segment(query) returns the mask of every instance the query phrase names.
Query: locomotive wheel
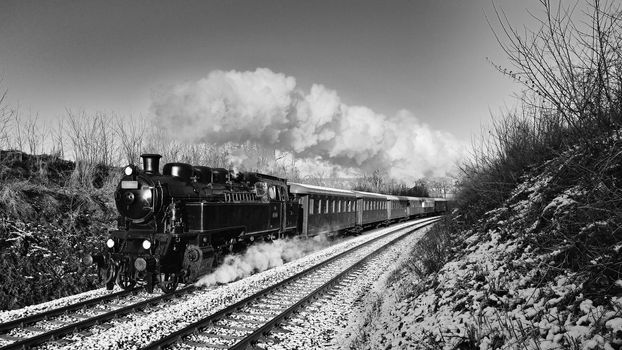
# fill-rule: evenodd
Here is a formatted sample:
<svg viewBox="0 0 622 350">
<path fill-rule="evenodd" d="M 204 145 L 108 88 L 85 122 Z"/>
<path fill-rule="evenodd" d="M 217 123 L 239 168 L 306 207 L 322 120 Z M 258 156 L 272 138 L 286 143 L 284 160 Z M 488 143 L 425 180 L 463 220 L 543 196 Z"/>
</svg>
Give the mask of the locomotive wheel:
<svg viewBox="0 0 622 350">
<path fill-rule="evenodd" d="M 105 283 L 107 290 L 111 290 L 114 288 L 115 278 L 115 270 L 114 266 L 109 266 L 109 267 L 101 269 L 99 270 L 101 280 L 105 281 Z"/>
<path fill-rule="evenodd" d="M 125 266 L 126 265 L 122 265 L 119 270 L 117 274 L 116 282 L 122 289 L 127 290 L 134 288 L 136 284 L 136 280 L 132 274 Z"/>
<path fill-rule="evenodd" d="M 178 275 L 175 273 L 160 273 L 159 276 L 159 285 L 162 291 L 166 293 L 170 293 L 176 290 L 179 280 Z"/>
</svg>

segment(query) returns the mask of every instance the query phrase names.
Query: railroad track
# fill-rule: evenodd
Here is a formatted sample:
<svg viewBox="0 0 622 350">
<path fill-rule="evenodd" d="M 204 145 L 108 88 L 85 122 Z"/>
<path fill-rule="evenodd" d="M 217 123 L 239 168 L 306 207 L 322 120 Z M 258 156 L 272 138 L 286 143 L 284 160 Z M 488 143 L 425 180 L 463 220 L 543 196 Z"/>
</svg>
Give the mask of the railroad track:
<svg viewBox="0 0 622 350">
<path fill-rule="evenodd" d="M 262 337 L 272 329 L 306 304 L 331 290 L 339 283 L 347 283 L 349 278 L 356 278 L 357 271 L 363 268 L 365 264 L 389 247 L 409 234 L 435 222 L 435 217 L 408 228 L 397 230 L 369 241 L 350 249 L 252 295 L 211 315 L 189 325 L 149 345 L 143 349 L 161 349 L 174 345 L 181 348 L 244 349 Z M 372 247 L 375 242 L 384 243 L 378 248 Z M 364 250 L 364 257 L 360 258 L 357 254 Z"/>
<path fill-rule="evenodd" d="M 9 321 L 0 324 L 0 350 L 19 349 L 25 349 L 39 345 L 46 342 L 53 341 L 63 342 L 61 338 L 65 335 L 81 331 L 99 325 L 105 328 L 104 322 L 135 312 L 145 309 L 154 304 L 191 292 L 195 287 L 191 285 L 172 293 L 155 296 L 138 293 L 143 288 L 136 288 L 132 290 L 116 292 L 88 300 Z"/>
<path fill-rule="evenodd" d="M 0 324 L 0 350 L 17 349 L 25 349 L 52 342 L 60 346 L 71 344 L 71 341 L 63 339 L 66 335 L 83 331 L 83 335 L 88 335 L 90 327 L 99 327 L 106 329 L 111 327 L 107 322 L 134 313 L 142 312 L 152 306 L 191 292 L 197 288 L 191 285 L 178 290 L 174 293 L 155 296 L 139 293 L 141 288 L 113 293 L 35 314 L 9 321 Z M 318 266 L 324 266 L 354 250 L 370 244 L 383 237 L 381 236 L 331 258 L 318 265 L 250 297 L 226 309 L 211 316 L 211 320 L 226 320 L 221 316 L 222 312 L 240 305 L 245 301 L 250 301 L 259 294 L 275 290 L 296 279 L 300 280 L 301 274 L 309 273 Z M 266 317 L 250 314 L 240 318 L 245 319 L 257 326 L 265 326 Z M 228 341 L 239 338 L 241 333 L 250 329 L 245 326 L 236 328 L 235 324 L 229 326 L 230 330 L 237 331 L 236 335 L 220 335 Z M 304 296 L 287 292 L 281 296 L 288 304 L 295 301 L 292 297 L 300 299 Z M 159 342 L 148 346 L 153 347 L 163 347 L 159 343 L 165 344 L 167 337 Z M 276 323 L 272 322 L 268 329 Z M 339 273 L 335 270 L 333 274 Z M 267 318 L 271 317 L 269 312 Z"/>
</svg>

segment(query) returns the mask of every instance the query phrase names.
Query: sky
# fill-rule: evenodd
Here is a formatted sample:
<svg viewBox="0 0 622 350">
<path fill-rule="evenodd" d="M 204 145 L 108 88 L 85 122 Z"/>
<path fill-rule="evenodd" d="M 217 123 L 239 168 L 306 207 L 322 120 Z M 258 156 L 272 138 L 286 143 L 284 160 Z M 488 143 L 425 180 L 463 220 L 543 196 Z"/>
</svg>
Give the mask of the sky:
<svg viewBox="0 0 622 350">
<path fill-rule="evenodd" d="M 447 135 L 453 144 L 438 147 L 460 147 L 467 144 L 495 114 L 516 105 L 514 95 L 521 87 L 496 71 L 487 58 L 502 65 L 507 62 L 485 18 L 494 18 L 492 0 L 398 1 L 343 0 L 335 1 L 250 1 L 228 0 L 184 1 L 51 1 L 5 0 L 0 2 L 0 87 L 8 90 L 8 101 L 39 115 L 39 119 L 50 120 L 64 114 L 66 109 L 109 112 L 128 117 L 173 110 L 161 102 L 163 97 L 174 104 L 202 93 L 200 81 L 208 81 L 211 73 L 222 72 L 220 82 L 229 84 L 235 73 L 249 73 L 245 77 L 257 81 L 258 71 L 265 79 L 292 78 L 295 83 L 286 92 L 301 90 L 300 99 L 307 101 L 314 86 L 337 95 L 339 106 L 361 106 L 374 113 L 369 118 L 384 118 L 393 125 L 382 135 L 400 133 L 399 124 L 403 116 L 436 135 Z M 531 21 L 528 11 L 539 12 L 538 1 L 494 1 L 518 27 Z M 360 156 L 331 144 L 320 152 L 303 154 L 323 158 L 333 156 L 360 160 Z M 295 122 L 288 121 L 291 130 L 300 129 L 300 111 Z M 196 89 L 177 97 L 180 87 Z M 178 108 L 174 115 L 189 112 Z M 387 146 L 396 152 L 397 144 Z"/>
</svg>

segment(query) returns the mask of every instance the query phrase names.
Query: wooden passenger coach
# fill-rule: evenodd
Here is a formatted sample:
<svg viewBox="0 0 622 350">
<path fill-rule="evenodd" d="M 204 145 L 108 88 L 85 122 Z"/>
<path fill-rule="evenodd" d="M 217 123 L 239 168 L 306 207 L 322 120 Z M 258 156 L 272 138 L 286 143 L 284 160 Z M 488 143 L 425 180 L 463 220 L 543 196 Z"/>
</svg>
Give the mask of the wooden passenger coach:
<svg viewBox="0 0 622 350">
<path fill-rule="evenodd" d="M 385 221 L 388 219 L 387 214 L 388 206 L 387 195 L 358 191 L 353 191 L 357 198 L 357 205 L 363 208 L 357 214 L 357 225 L 363 227 Z"/>
<path fill-rule="evenodd" d="M 353 228 L 356 224 L 356 196 L 352 191 L 327 188 L 318 186 L 290 183 L 289 186 L 289 192 L 295 195 L 302 207 L 303 216 L 302 225 L 302 236 L 313 236 L 319 234 L 335 232 Z"/>
</svg>

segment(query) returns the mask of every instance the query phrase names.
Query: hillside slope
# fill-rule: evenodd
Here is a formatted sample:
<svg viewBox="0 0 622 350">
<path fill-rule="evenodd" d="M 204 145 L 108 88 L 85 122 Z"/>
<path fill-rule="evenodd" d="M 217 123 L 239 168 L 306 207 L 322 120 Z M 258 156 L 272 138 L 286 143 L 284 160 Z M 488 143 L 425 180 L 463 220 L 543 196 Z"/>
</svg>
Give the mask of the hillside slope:
<svg viewBox="0 0 622 350">
<path fill-rule="evenodd" d="M 0 271 L 0 310 L 18 308 L 91 289 L 98 285 L 98 277 L 91 268 L 87 269 L 80 266 L 80 259 L 83 252 L 98 249 L 108 229 L 114 225 L 117 216 L 109 187 L 115 180 L 108 177 L 108 171 L 102 168 L 90 177 L 95 181 L 87 186 L 77 183 L 75 163 L 50 156 L 33 156 L 18 152 L 0 151 Z"/>
<path fill-rule="evenodd" d="M 622 192 L 619 185 L 622 180 L 622 142 L 618 139 L 610 139 L 603 143 L 577 146 L 529 172 L 502 206 L 486 213 L 470 230 L 454 233 L 450 243 L 453 258 L 435 273 L 426 276 L 422 275 L 421 251 L 417 251 L 411 262 L 400 267 L 379 293 L 371 293 L 351 320 L 367 320 L 359 329 L 348 329 L 344 334 L 346 347 L 368 349 L 408 348 L 425 349 L 620 349 L 622 344 L 622 216 Z M 447 221 L 461 221 L 461 213 L 459 209 Z"/>
</svg>

